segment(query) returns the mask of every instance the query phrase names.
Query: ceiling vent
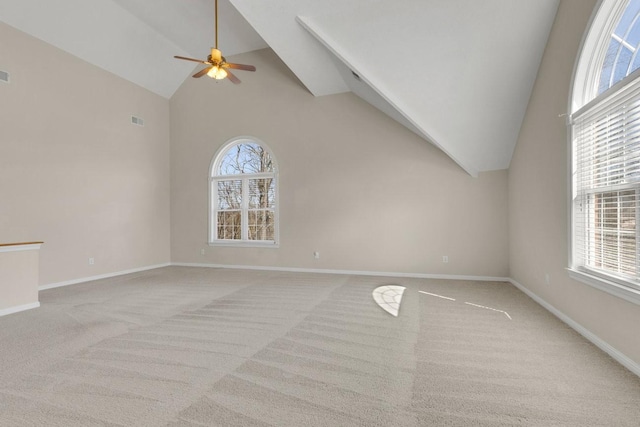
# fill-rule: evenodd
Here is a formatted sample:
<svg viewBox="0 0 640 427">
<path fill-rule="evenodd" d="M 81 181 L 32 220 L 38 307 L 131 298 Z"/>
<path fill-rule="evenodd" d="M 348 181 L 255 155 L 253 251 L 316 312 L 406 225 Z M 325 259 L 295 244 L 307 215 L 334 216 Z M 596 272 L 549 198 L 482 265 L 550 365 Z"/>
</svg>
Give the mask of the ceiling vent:
<svg viewBox="0 0 640 427">
<path fill-rule="evenodd" d="M 9 83 L 9 73 L 5 71 L 0 70 L 0 81 L 4 82 Z"/>
<path fill-rule="evenodd" d="M 142 126 L 144 126 L 144 120 L 141 118 L 135 116 L 131 116 L 131 123 L 135 125 Z"/>
</svg>

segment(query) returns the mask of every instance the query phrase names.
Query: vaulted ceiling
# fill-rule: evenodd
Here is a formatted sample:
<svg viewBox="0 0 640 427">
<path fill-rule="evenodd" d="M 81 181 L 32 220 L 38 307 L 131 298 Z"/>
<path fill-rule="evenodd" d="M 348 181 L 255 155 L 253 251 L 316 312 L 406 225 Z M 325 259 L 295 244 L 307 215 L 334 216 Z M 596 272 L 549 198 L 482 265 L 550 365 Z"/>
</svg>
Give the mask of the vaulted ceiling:
<svg viewBox="0 0 640 427">
<path fill-rule="evenodd" d="M 560 0 L 323 0 L 219 0 L 219 46 L 227 56 L 268 47 L 274 50 L 313 95 L 320 96 L 350 91 L 376 106 L 446 153 L 472 176 L 484 171 L 508 168 L 546 43 Z M 173 54 L 204 59 L 213 43 L 214 6 L 212 0 L 0 0 L 0 20 L 169 99 L 194 69 L 194 64 L 173 59 Z"/>
</svg>

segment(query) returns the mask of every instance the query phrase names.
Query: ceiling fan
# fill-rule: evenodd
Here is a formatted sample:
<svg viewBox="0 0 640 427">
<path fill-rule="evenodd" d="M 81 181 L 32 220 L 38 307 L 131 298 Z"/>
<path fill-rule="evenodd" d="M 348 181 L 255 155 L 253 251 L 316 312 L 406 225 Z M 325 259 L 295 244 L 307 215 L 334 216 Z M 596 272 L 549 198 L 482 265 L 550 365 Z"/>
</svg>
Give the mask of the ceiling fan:
<svg viewBox="0 0 640 427">
<path fill-rule="evenodd" d="M 226 62 L 226 59 L 222 56 L 222 52 L 218 48 L 218 0 L 215 0 L 215 47 L 211 48 L 210 54 L 207 58 L 207 60 L 203 60 L 179 56 L 175 56 L 173 58 L 201 63 L 207 66 L 193 75 L 194 78 L 199 78 L 206 75 L 217 80 L 221 80 L 227 78 L 234 84 L 239 84 L 241 81 L 228 69 L 234 69 L 248 71 L 256 71 L 256 66 L 240 64 Z"/>
</svg>

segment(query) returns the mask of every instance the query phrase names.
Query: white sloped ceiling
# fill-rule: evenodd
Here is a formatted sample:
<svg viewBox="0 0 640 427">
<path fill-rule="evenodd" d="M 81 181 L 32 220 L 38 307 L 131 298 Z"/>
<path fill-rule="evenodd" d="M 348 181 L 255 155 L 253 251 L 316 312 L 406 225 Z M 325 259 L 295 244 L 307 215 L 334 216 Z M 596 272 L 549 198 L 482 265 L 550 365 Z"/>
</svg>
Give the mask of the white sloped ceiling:
<svg viewBox="0 0 640 427">
<path fill-rule="evenodd" d="M 220 45 L 226 56 L 267 47 L 272 48 L 313 95 L 318 96 L 351 91 L 379 108 L 446 153 L 472 176 L 484 171 L 508 168 L 559 0 L 324 0 L 219 0 Z M 0 0 L 0 20 L 163 96 L 169 98 L 194 69 L 193 64 L 173 59 L 173 54 L 204 59 L 213 43 L 213 0 Z"/>
</svg>

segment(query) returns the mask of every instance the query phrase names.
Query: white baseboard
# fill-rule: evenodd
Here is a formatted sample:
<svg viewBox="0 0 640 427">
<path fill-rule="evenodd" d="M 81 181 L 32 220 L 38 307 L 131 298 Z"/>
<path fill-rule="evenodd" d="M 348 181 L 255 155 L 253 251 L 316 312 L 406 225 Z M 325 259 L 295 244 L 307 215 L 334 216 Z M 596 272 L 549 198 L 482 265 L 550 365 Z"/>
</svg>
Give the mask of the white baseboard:
<svg viewBox="0 0 640 427">
<path fill-rule="evenodd" d="M 213 264 L 202 263 L 171 263 L 172 266 L 199 267 L 229 269 L 261 270 L 266 271 L 298 272 L 303 273 L 320 273 L 327 274 L 356 275 L 386 277 L 422 278 L 431 279 L 455 280 L 478 281 L 488 281 L 509 282 L 510 278 L 502 277 L 476 276 L 455 275 L 433 274 L 410 273 L 390 272 L 368 271 L 345 270 L 323 269 L 294 268 L 288 267 L 277 267 L 261 266 L 239 265 Z"/>
<path fill-rule="evenodd" d="M 638 376 L 640 376 L 640 365 L 606 342 L 556 308 L 515 280 L 509 279 L 512 285 L 513 285 L 531 298 L 536 302 L 554 315 L 589 341 L 595 345 L 625 367 Z"/>
<path fill-rule="evenodd" d="M 102 279 L 115 277 L 123 275 L 145 271 L 169 266 L 172 264 L 166 263 L 164 264 L 160 264 L 122 271 L 100 275 L 87 277 L 60 282 L 39 286 L 38 289 L 40 291 L 65 286 L 77 284 Z"/>
<path fill-rule="evenodd" d="M 35 302 L 33 303 L 17 306 L 12 307 L 4 309 L 0 309 L 0 317 L 3 316 L 12 314 L 40 307 L 40 303 L 39 302 Z"/>
</svg>

